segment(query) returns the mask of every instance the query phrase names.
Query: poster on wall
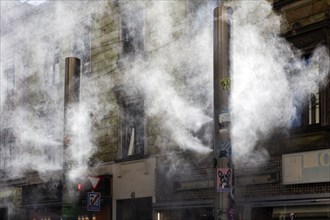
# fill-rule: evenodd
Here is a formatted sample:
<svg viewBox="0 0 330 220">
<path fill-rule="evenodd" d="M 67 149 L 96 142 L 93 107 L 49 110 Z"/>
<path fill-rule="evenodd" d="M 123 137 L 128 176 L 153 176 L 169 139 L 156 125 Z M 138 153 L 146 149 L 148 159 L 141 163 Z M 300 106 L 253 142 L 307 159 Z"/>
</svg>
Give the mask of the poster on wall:
<svg viewBox="0 0 330 220">
<path fill-rule="evenodd" d="M 330 182 L 330 149 L 323 149 L 325 150 L 320 150 L 303 152 L 286 154 L 282 154 L 282 180 L 284 185 L 294 184 L 313 183 Z"/>
<path fill-rule="evenodd" d="M 232 169 L 228 168 L 218 168 L 217 171 L 217 192 L 229 192 L 231 191 L 232 183 Z"/>
</svg>

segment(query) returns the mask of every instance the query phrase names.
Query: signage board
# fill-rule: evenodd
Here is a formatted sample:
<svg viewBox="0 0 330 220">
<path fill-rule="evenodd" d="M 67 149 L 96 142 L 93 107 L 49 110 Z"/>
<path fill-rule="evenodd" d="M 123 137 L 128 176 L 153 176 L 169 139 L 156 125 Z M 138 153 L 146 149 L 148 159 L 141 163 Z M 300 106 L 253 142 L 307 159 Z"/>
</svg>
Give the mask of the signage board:
<svg viewBox="0 0 330 220">
<path fill-rule="evenodd" d="M 92 186 L 93 191 L 96 191 L 98 188 L 100 184 L 102 177 L 98 176 L 94 177 L 96 176 L 88 176 L 88 178 Z"/>
<path fill-rule="evenodd" d="M 311 183 L 326 182 L 330 182 L 330 148 L 325 150 L 321 150 L 305 152 L 286 154 L 282 155 L 282 168 L 283 184 L 296 184 Z"/>
<path fill-rule="evenodd" d="M 90 211 L 100 211 L 101 205 L 101 194 L 97 192 L 88 192 L 87 205 L 87 210 Z"/>
</svg>

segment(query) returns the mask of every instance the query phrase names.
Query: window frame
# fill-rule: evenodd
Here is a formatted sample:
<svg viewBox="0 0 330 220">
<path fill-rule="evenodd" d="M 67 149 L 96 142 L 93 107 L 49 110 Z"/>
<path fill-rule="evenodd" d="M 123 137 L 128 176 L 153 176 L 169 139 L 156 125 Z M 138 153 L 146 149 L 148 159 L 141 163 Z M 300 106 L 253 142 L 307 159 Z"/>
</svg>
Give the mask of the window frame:
<svg viewBox="0 0 330 220">
<path fill-rule="evenodd" d="M 81 29 L 77 28 L 77 29 L 72 40 L 72 50 L 73 54 L 81 59 L 81 71 L 82 75 L 86 75 L 87 76 L 91 75 L 92 71 L 91 65 L 92 57 L 91 59 L 92 45 L 92 35 L 91 31 L 92 19 L 91 17 L 86 17 L 86 21 L 82 21 L 78 22 L 78 26 L 80 27 L 84 27 Z"/>
<path fill-rule="evenodd" d="M 325 125 L 324 120 L 325 117 L 326 119 L 325 111 L 323 108 L 326 103 L 326 95 L 325 93 L 329 86 L 328 84 L 326 87 L 322 88 L 318 88 L 317 91 L 310 93 L 300 104 L 299 108 L 300 114 L 298 118 L 298 115 L 295 117 L 300 119 L 299 120 L 298 125 L 294 125 L 293 123 L 297 123 L 297 120 L 296 122 L 292 122 L 291 127 L 293 133 L 301 133 L 319 130 L 321 129 L 321 127 Z M 318 119 L 316 123 L 311 123 L 310 120 L 311 122 L 310 115 L 311 117 L 310 108 L 310 98 L 311 94 L 318 94 Z M 308 62 L 312 55 L 311 53 L 307 53 L 303 54 L 302 59 L 304 59 Z M 318 71 L 320 71 L 319 68 L 318 66 Z"/>
<path fill-rule="evenodd" d="M 122 58 L 127 59 L 135 59 L 133 58 L 139 55 L 142 55 L 145 50 L 145 41 L 144 37 L 145 27 L 146 26 L 145 22 L 145 18 L 144 12 L 142 8 L 136 8 L 138 9 L 130 10 L 124 9 L 121 14 L 120 25 L 120 36 L 121 48 L 120 52 Z M 129 23 L 133 21 L 133 17 L 137 17 L 139 19 L 134 19 L 135 24 L 133 25 Z M 130 31 L 130 27 L 133 27 L 134 29 Z M 129 41 L 126 41 L 127 36 L 129 39 Z M 129 45 L 126 44 L 131 44 Z"/>
<path fill-rule="evenodd" d="M 118 146 L 118 161 L 133 160 L 142 159 L 149 156 L 148 155 L 147 135 L 147 131 L 146 127 L 147 121 L 145 112 L 144 101 L 142 98 L 131 98 L 125 97 L 127 98 L 121 98 L 121 101 L 117 104 L 119 104 L 119 110 L 118 133 L 118 139 L 119 137 Z M 139 132 L 135 131 L 135 135 L 138 135 L 138 133 L 142 133 L 144 137 L 140 137 L 140 139 L 143 143 L 142 142 L 143 149 L 142 153 L 135 153 L 136 147 L 136 145 L 134 145 L 133 154 L 129 156 L 129 147 L 131 135 L 128 135 L 129 141 L 127 138 L 125 141 L 125 133 L 124 135 L 125 126 L 124 124 L 126 120 L 125 114 L 131 114 L 126 111 L 130 108 L 131 108 L 132 105 L 137 106 L 141 109 L 138 110 L 142 114 L 140 123 L 143 123 L 140 127 L 144 130 Z M 136 136 L 133 138 L 136 139 Z M 126 153 L 127 151 L 127 155 L 125 155 Z M 135 123 L 137 122 L 132 122 Z"/>
<path fill-rule="evenodd" d="M 291 29 L 286 32 L 280 35 L 290 42 L 294 47 L 298 48 L 301 52 L 303 57 L 310 56 L 316 48 L 320 46 L 324 46 L 328 49 L 330 49 L 330 39 L 328 35 L 329 31 L 328 20 L 322 20 L 317 22 L 301 26 L 296 28 L 295 30 Z M 330 126 L 330 116 L 328 112 L 329 108 L 329 102 L 328 97 L 330 97 L 330 86 L 329 84 L 319 89 L 319 99 L 320 119 L 320 123 L 313 125 L 308 125 L 308 118 L 307 120 L 307 124 L 302 124 L 302 126 L 296 127 L 291 127 L 294 133 L 304 133 L 317 131 L 321 128 L 328 127 Z M 306 113 L 302 116 L 306 118 Z"/>
</svg>

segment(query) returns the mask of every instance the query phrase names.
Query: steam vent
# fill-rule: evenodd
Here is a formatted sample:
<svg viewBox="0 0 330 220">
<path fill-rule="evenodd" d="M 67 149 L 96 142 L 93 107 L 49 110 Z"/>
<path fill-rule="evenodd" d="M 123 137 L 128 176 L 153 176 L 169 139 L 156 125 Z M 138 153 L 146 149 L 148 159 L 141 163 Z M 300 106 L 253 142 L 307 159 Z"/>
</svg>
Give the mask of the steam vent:
<svg viewBox="0 0 330 220">
<path fill-rule="evenodd" d="M 69 1 L 65 0 L 0 0 L 0 11 L 0 220 L 330 220 L 330 4 L 329 0 L 150 0 L 146 1 L 108 0 Z"/>
</svg>

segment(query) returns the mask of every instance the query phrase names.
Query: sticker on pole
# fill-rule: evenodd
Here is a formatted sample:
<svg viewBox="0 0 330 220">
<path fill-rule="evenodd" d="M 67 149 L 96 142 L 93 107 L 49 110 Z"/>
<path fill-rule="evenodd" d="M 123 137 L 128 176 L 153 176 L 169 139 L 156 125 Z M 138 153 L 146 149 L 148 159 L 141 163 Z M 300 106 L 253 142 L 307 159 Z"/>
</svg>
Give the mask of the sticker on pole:
<svg viewBox="0 0 330 220">
<path fill-rule="evenodd" d="M 218 168 L 217 171 L 217 192 L 229 192 L 231 191 L 232 183 L 232 169 L 228 168 Z"/>
<path fill-rule="evenodd" d="M 87 205 L 87 210 L 90 211 L 100 211 L 101 203 L 101 194 L 98 192 L 88 192 Z"/>
</svg>

